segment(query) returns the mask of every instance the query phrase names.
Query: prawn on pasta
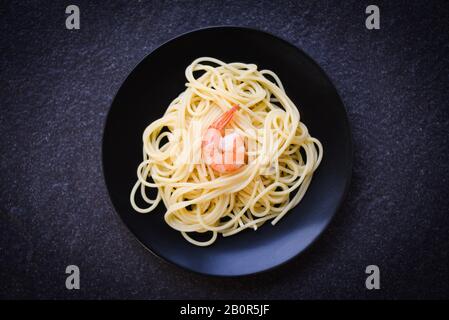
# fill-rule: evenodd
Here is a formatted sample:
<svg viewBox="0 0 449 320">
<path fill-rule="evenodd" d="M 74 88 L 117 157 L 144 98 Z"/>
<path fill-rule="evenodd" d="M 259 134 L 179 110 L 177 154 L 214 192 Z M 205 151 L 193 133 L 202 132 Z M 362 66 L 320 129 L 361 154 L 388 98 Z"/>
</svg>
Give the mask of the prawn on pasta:
<svg viewBox="0 0 449 320">
<path fill-rule="evenodd" d="M 279 77 L 271 70 L 259 70 L 255 64 L 227 63 L 214 58 L 204 57 L 195 60 L 185 69 L 186 89 L 170 103 L 163 117 L 149 124 L 143 132 L 143 159 L 137 169 L 137 180 L 130 193 L 130 203 L 137 212 L 150 213 L 162 202 L 166 208 L 164 219 L 169 226 L 180 232 L 187 241 L 198 246 L 208 246 L 215 242 L 219 234 L 225 237 L 234 235 L 246 229 L 256 230 L 269 220 L 273 226 L 302 200 L 323 157 L 323 148 L 319 140 L 311 136 L 305 124 L 300 121 L 300 114 L 296 106 L 287 95 Z M 148 189 L 156 190 L 155 197 L 149 198 Z"/>
</svg>

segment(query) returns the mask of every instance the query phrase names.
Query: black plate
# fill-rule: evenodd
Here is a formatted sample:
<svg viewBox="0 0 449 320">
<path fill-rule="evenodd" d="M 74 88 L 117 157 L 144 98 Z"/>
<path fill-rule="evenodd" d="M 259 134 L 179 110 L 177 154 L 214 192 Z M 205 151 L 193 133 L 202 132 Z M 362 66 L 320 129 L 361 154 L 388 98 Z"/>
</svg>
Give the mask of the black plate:
<svg viewBox="0 0 449 320">
<path fill-rule="evenodd" d="M 106 183 L 113 204 L 124 223 L 144 246 L 158 256 L 181 267 L 204 274 L 224 276 L 235 276 L 256 273 L 275 267 L 295 257 L 310 245 L 326 227 L 342 201 L 349 184 L 352 168 L 352 144 L 346 112 L 334 86 L 316 63 L 303 52 L 291 44 L 270 34 L 252 29 L 237 27 L 214 27 L 194 31 L 180 36 L 164 44 L 145 57 L 134 69 L 124 82 L 114 100 L 106 121 L 103 140 L 103 166 Z M 269 69 L 277 73 L 284 85 L 287 93 L 298 107 L 303 121 L 312 135 L 322 142 L 324 149 L 324 157 L 303 200 L 275 226 L 267 223 L 256 232 L 247 230 L 229 238 L 219 237 L 211 247 L 197 247 L 184 240 L 180 233 L 170 228 L 163 220 L 165 208 L 162 204 L 150 214 L 139 214 L 133 210 L 129 202 L 129 195 L 136 178 L 136 169 L 142 158 L 142 133 L 147 125 L 162 116 L 170 102 L 185 89 L 185 69 L 196 57 L 209 56 L 228 62 L 256 63 L 260 69 Z"/>
</svg>

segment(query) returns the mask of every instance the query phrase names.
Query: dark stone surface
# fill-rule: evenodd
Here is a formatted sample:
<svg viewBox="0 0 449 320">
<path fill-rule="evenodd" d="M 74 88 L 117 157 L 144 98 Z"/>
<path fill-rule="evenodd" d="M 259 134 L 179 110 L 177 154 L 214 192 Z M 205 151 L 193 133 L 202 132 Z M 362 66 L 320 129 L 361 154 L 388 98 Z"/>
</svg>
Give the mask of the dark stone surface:
<svg viewBox="0 0 449 320">
<path fill-rule="evenodd" d="M 0 98 L 0 298 L 7 298 L 399 298 L 449 298 L 449 292 L 449 104 L 449 10 L 444 1 L 408 2 L 404 1 L 376 2 L 381 8 L 381 30 L 369 31 L 364 27 L 365 7 L 372 2 L 346 1 L 335 6 L 331 2 L 261 1 L 247 2 L 199 1 L 124 1 L 114 4 L 78 0 L 67 2 L 2 2 L 0 8 Z M 168 39 L 195 28 L 228 24 L 256 27 L 284 37 L 310 54 L 333 80 L 347 108 L 353 132 L 355 151 L 353 179 L 349 194 L 341 210 L 319 241 L 307 252 L 287 265 L 265 274 L 240 279 L 216 279 L 189 273 L 158 260 L 137 243 L 115 214 L 107 195 L 101 171 L 101 144 L 103 124 L 111 102 L 123 79 L 146 54 Z M 375 292 L 364 289 L 365 266 L 376 263 L 381 269 L 381 290 Z M 81 9 L 81 30 L 65 30 L 65 7 L 73 2 Z M 81 268 L 81 290 L 65 290 L 65 266 L 75 264 Z"/>
</svg>

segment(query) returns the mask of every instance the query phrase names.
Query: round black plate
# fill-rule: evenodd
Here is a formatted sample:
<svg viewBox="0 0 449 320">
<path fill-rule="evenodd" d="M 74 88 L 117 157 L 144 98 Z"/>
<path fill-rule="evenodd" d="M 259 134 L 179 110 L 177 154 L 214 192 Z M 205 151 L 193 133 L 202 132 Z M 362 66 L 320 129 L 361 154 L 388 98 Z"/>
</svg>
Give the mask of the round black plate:
<svg viewBox="0 0 449 320">
<path fill-rule="evenodd" d="M 326 227 L 342 201 L 349 183 L 352 169 L 352 144 L 346 112 L 334 86 L 316 63 L 298 48 L 275 36 L 258 30 L 238 27 L 213 27 L 190 32 L 165 43 L 147 56 L 139 63 L 123 83 L 113 102 L 105 125 L 103 141 L 103 166 L 106 183 L 113 205 L 125 224 L 143 245 L 158 256 L 181 267 L 204 274 L 224 276 L 238 276 L 260 272 L 277 266 L 295 257 L 310 245 Z M 185 69 L 196 57 L 209 56 L 228 62 L 256 63 L 260 69 L 269 69 L 278 74 L 284 85 L 287 93 L 299 108 L 301 119 L 309 129 L 311 134 L 322 142 L 324 149 L 324 157 L 303 200 L 274 227 L 268 222 L 256 232 L 247 230 L 229 238 L 219 237 L 211 247 L 197 247 L 185 241 L 180 233 L 170 228 L 164 221 L 165 208 L 162 204 L 150 214 L 139 214 L 133 210 L 129 202 L 129 195 L 136 178 L 136 169 L 142 158 L 142 133 L 146 126 L 163 115 L 169 103 L 185 89 Z"/>
</svg>

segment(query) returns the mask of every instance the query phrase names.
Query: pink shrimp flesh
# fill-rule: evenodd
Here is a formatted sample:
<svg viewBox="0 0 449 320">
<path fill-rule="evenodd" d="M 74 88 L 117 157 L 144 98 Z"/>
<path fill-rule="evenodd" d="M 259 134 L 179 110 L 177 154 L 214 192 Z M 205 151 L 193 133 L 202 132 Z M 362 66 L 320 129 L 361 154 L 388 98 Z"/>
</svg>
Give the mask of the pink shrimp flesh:
<svg viewBox="0 0 449 320">
<path fill-rule="evenodd" d="M 245 164 L 245 147 L 243 138 L 238 133 L 234 132 L 224 135 L 225 131 L 225 128 L 232 119 L 235 112 L 239 109 L 239 105 L 234 105 L 231 109 L 225 112 L 212 123 L 203 135 L 202 150 L 204 161 L 214 170 L 221 173 L 227 173 L 235 171 Z"/>
</svg>

